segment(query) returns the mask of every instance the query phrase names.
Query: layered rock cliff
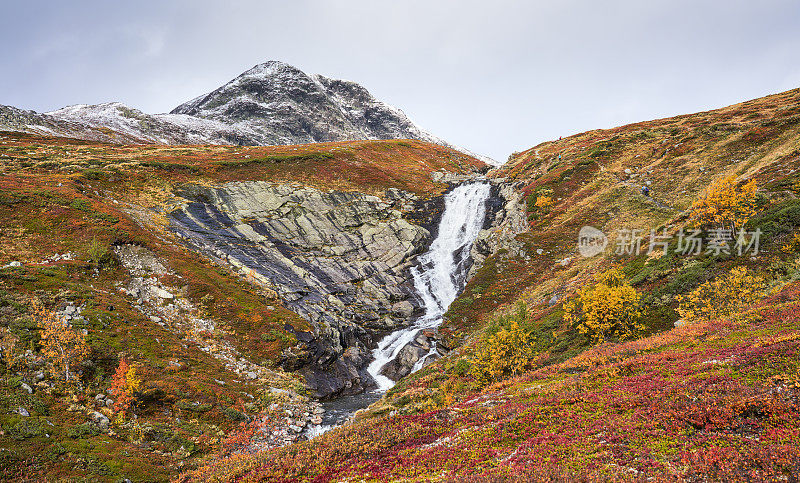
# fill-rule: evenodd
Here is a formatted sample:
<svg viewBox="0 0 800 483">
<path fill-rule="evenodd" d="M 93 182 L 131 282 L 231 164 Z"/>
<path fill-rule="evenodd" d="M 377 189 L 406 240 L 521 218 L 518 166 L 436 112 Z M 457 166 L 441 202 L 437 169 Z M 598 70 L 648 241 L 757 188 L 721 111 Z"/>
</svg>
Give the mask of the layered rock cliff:
<svg viewBox="0 0 800 483">
<path fill-rule="evenodd" d="M 377 340 L 388 332 L 406 326 L 420 313 L 421 301 L 417 298 L 410 271 L 418 255 L 430 245 L 441 211 L 441 198 L 421 199 L 415 194 L 389 188 L 381 197 L 356 192 L 322 191 L 309 187 L 253 181 L 208 186 L 192 185 L 182 188 L 178 193 L 186 202 L 169 215 L 171 226 L 187 243 L 206 255 L 226 264 L 250 280 L 274 291 L 288 307 L 312 322 L 313 332 L 295 334 L 301 344 L 283 354 L 282 364 L 286 369 L 299 371 L 318 397 L 332 397 L 360 392 L 374 383 L 364 369 Z M 496 188 L 489 217 L 494 221 L 505 202 Z"/>
<path fill-rule="evenodd" d="M 252 280 L 275 291 L 290 308 L 311 321 L 316 329 L 315 333 L 296 334 L 304 347 L 284 354 L 283 364 L 287 369 L 300 370 L 320 397 L 357 392 L 372 381 L 361 372 L 376 336 L 407 323 L 419 307 L 408 272 L 416 254 L 430 242 L 430 232 L 418 224 L 407 221 L 406 217 L 421 219 L 433 217 L 435 213 L 416 213 L 422 205 L 415 195 L 394 189 L 388 190 L 382 198 L 361 193 L 323 192 L 312 188 L 257 182 L 234 182 L 215 187 L 190 186 L 181 193 L 188 202 L 170 215 L 172 228 L 203 253 L 225 262 Z"/>
</svg>

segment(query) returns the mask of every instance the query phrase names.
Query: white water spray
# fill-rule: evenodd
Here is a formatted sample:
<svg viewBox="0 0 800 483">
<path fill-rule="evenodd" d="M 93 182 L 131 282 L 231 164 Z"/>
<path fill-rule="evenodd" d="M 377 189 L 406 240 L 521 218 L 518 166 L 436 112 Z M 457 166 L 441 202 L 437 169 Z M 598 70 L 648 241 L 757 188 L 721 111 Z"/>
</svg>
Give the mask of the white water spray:
<svg viewBox="0 0 800 483">
<path fill-rule="evenodd" d="M 393 381 L 379 372 L 389 362 L 393 360 L 404 347 L 416 337 L 420 330 L 437 327 L 441 323 L 443 315 L 465 285 L 470 250 L 484 223 L 486 211 L 486 203 L 491 191 L 490 184 L 486 182 L 475 182 L 459 186 L 445 196 L 445 209 L 440 221 L 438 235 L 427 252 L 420 257 L 420 265 L 412 269 L 415 288 L 423 303 L 424 313 L 412 326 L 393 332 L 382 339 L 373 353 L 374 360 L 366 369 L 377 383 L 380 391 L 386 391 L 394 385 Z M 412 370 L 415 371 L 421 368 L 427 358 L 435 353 L 435 344 L 429 353 L 420 358 Z"/>
</svg>

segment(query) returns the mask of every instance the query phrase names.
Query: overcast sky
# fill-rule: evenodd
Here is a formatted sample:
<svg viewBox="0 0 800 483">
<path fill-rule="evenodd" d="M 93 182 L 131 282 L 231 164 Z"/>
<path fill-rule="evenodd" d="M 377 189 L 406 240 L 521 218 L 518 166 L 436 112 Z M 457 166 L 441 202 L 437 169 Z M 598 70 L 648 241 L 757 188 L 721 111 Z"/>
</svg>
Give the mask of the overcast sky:
<svg viewBox="0 0 800 483">
<path fill-rule="evenodd" d="M 800 2 L 793 0 L 663 1 L 659 0 L 605 1 L 415 0 L 159 1 L 75 1 L 0 0 L 0 103 L 44 112 L 71 104 L 120 101 L 149 113 L 167 112 L 182 102 L 214 89 L 256 64 L 270 59 L 286 61 L 307 72 L 358 81 L 376 96 L 404 110 L 415 123 L 448 141 L 504 161 L 512 151 L 525 149 L 545 140 L 582 131 L 718 107 L 800 86 Z"/>
</svg>

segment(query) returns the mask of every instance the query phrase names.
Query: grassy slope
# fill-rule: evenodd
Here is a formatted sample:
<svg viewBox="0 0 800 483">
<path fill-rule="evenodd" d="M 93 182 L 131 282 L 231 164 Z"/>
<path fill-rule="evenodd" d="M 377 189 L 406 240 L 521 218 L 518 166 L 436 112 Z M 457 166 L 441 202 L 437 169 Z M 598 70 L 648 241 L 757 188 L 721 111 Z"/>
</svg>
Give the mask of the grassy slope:
<svg viewBox="0 0 800 483">
<path fill-rule="evenodd" d="M 453 354 L 404 380 L 352 426 L 339 429 L 312 442 L 248 458 L 236 458 L 187 474 L 186 479 L 278 479 L 306 481 L 407 479 L 420 481 L 515 476 L 534 479 L 590 477 L 623 479 L 659 475 L 669 479 L 709 474 L 717 478 L 798 474 L 800 461 L 797 402 L 798 338 L 797 261 L 778 249 L 800 225 L 800 204 L 796 201 L 800 168 L 800 89 L 713 111 L 583 133 L 517 153 L 494 175 L 515 181 L 529 197 L 530 231 L 516 237 L 523 253 L 508 250 L 490 258 L 448 312 L 443 330 L 464 345 Z M 686 209 L 712 179 L 729 174 L 756 179 L 760 188 L 759 214 L 748 226 L 765 230 L 761 254 L 753 259 L 704 255 L 696 258 L 605 255 L 589 259 L 576 256 L 577 231 L 590 224 L 609 234 L 620 228 L 654 228 L 685 223 Z M 562 304 L 547 304 L 554 294 L 564 300 L 597 271 L 619 263 L 644 297 L 647 332 L 642 340 L 590 348 L 587 339 L 562 323 Z M 737 319 L 674 330 L 676 296 L 741 263 L 767 276 L 782 291 Z M 520 320 L 533 338 L 537 355 L 528 374 L 484 388 L 477 387 L 464 371 L 480 330 L 503 313 L 513 312 L 518 301 L 526 302 L 527 312 Z M 545 189 L 551 191 L 556 204 L 545 213 L 532 204 Z M 644 180 L 652 181 L 650 200 L 638 192 Z"/>
<path fill-rule="evenodd" d="M 180 246 L 164 228 L 163 212 L 173 201 L 171 191 L 183 183 L 214 183 L 232 180 L 262 180 L 299 183 L 325 189 L 355 190 L 378 193 L 391 186 L 430 196 L 446 188 L 430 181 L 430 172 L 440 169 L 461 172 L 482 166 L 480 162 L 448 149 L 414 141 L 351 142 L 306 146 L 259 147 L 111 145 L 0 132 L 0 267 L 13 260 L 23 261 L 23 267 L 0 269 L 0 324 L 20 338 L 19 350 L 33 349 L 30 364 L 38 358 L 38 333 L 27 312 L 28 301 L 33 295 L 52 308 L 69 300 L 87 306 L 85 325 L 93 352 L 80 389 L 39 388 L 30 396 L 20 388 L 21 374 L 30 382 L 30 374 L 38 368 L 5 372 L 0 378 L 0 478 L 89 478 L 113 481 L 125 476 L 136 481 L 163 480 L 218 449 L 221 436 L 238 425 L 229 409 L 253 414 L 265 409 L 275 400 L 268 390 L 270 385 L 302 392 L 302 382 L 277 370 L 273 381 L 252 383 L 225 369 L 224 365 L 194 344 L 157 325 L 130 306 L 131 299 L 117 288 L 128 280 L 129 274 L 109 258 L 99 272 L 87 261 L 92 243 L 107 248 L 114 243 L 136 243 L 152 249 L 177 275 L 164 277 L 163 283 L 181 288 L 182 297 L 205 310 L 221 330 L 203 337 L 226 339 L 250 360 L 271 367 L 292 337 L 275 337 L 287 323 L 304 330 L 308 323 L 251 285 Z M 137 415 L 144 430 L 114 427 L 116 434 L 70 437 L 69 431 L 87 420 L 83 413 L 67 412 L 69 404 L 85 403 L 98 393 L 105 392 L 121 355 L 137 363 L 144 383 Z M 66 252 L 76 253 L 76 260 L 42 263 L 43 258 Z M 32 418 L 21 418 L 10 412 L 20 406 L 30 410 Z M 198 403 L 202 411 L 187 409 L 185 402 Z"/>
<path fill-rule="evenodd" d="M 509 478 L 569 481 L 587 478 L 601 480 L 657 476 L 669 479 L 704 477 L 769 479 L 800 472 L 800 428 L 798 367 L 800 287 L 797 283 L 735 320 L 690 326 L 624 344 L 599 346 L 561 364 L 551 365 L 495 384 L 459 402 L 423 413 L 368 420 L 331 432 L 315 440 L 251 457 L 235 457 L 184 475 L 183 481 L 342 481 L 381 480 L 422 481 L 505 481 Z"/>
</svg>

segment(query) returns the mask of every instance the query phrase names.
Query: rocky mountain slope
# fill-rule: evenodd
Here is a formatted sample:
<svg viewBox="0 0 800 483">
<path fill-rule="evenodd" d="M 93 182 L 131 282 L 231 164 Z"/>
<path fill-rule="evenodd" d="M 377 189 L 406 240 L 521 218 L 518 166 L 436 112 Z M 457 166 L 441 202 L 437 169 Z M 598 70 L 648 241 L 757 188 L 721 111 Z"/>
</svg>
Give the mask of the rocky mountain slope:
<svg viewBox="0 0 800 483">
<path fill-rule="evenodd" d="M 255 181 L 230 183 L 214 188 L 190 188 L 185 196 L 190 200 L 185 206 L 170 213 L 170 224 L 191 246 L 248 274 L 255 281 L 276 292 L 288 307 L 313 323 L 316 334 L 295 334 L 308 345 L 298 353 L 287 352 L 282 363 L 287 369 L 301 370 L 315 395 L 322 397 L 360 392 L 373 381 L 363 371 L 376 335 L 407 324 L 417 307 L 409 272 L 417 253 L 430 242 L 430 234 L 425 228 L 409 222 L 404 216 L 415 216 L 417 195 L 399 190 L 389 190 L 383 198 L 359 193 L 332 192 Z"/>
<path fill-rule="evenodd" d="M 514 154 L 506 166 L 494 170 L 461 152 L 417 140 L 354 141 L 268 147 L 110 144 L 8 131 L 0 135 L 0 479 L 99 479 L 211 481 L 358 481 L 793 480 L 800 473 L 798 285 L 800 274 L 800 89 L 721 109 L 577 134 Z M 471 250 L 470 280 L 435 331 L 423 332 L 420 347 L 447 348 L 445 356 L 406 377 L 354 420 L 300 445 L 305 429 L 322 421 L 326 397 L 350 394 L 365 388 L 365 352 L 390 329 L 408 324 L 420 306 L 410 288 L 409 268 L 433 237 L 443 195 L 456 183 L 486 177 L 492 185 L 487 219 Z M 714 182 L 728 176 L 736 189 L 757 186 L 745 230 L 762 236 L 759 251 L 713 250 L 679 252 L 677 238 L 693 228 L 691 206 Z M 567 316 L 586 288 L 597 286 L 609 270 L 637 301 L 637 326 L 628 339 L 610 333 L 601 344 Z M 35 299 L 68 323 L 59 329 L 87 341 L 88 351 L 69 381 L 54 367 Z M 708 286 L 733 290 L 737 309 L 708 320 L 691 320 L 681 305 Z M 599 253 L 585 257 L 578 244 L 585 225 L 608 236 Z M 124 361 L 135 367 L 139 386 L 121 394 L 115 373 Z M 650 230 L 670 239 L 659 250 L 648 250 Z M 642 232 L 640 251 L 624 238 Z M 116 402 L 128 394 L 132 405 L 124 411 Z M 222 94 L 220 106 L 237 107 Z M 216 107 L 199 99 L 210 116 Z"/>
<path fill-rule="evenodd" d="M 800 472 L 799 420 L 800 319 L 797 294 L 800 274 L 800 89 L 721 109 L 577 134 L 514 154 L 507 165 L 488 174 L 512 187 L 527 219 L 509 218 L 507 228 L 522 221 L 528 228 L 487 256 L 447 315 L 439 333 L 455 351 L 399 382 L 383 399 L 348 424 L 304 444 L 216 462 L 183 476 L 183 481 L 216 478 L 232 481 L 561 481 L 701 481 L 794 480 Z M 680 234 L 692 228 L 690 206 L 715 181 L 732 175 L 738 188 L 755 182 L 754 212 L 744 227 L 747 233 L 761 233 L 759 252 L 726 250 L 678 251 Z M 566 316 L 582 289 L 595 285 L 614 266 L 640 299 L 640 327 L 630 341 L 611 336 L 599 345 Z M 732 300 L 742 307 L 706 320 L 690 319 L 682 304 L 708 293 L 709 287 L 733 291 Z M 595 256 L 583 256 L 578 246 L 580 229 L 590 225 L 607 236 L 607 242 Z M 649 251 L 650 229 L 668 239 L 666 246 Z M 639 251 L 624 238 L 634 230 L 644 233 Z M 737 273 L 751 274 L 743 286 L 730 282 Z M 704 300 L 716 309 L 724 298 Z"/>
<path fill-rule="evenodd" d="M 0 406 L 0 474 L 4 478 L 57 479 L 62 477 L 164 479 L 212 454 L 263 449 L 297 441 L 306 427 L 320 422 L 322 410 L 315 398 L 361 391 L 371 380 L 363 377 L 371 346 L 389 329 L 408 324 L 419 306 L 412 291 L 409 269 L 429 242 L 440 211 L 441 197 L 455 183 L 481 175 L 489 167 L 459 152 L 420 141 L 366 141 L 270 147 L 118 145 L 8 132 L 0 133 L 0 346 L 3 350 Z M 78 378 L 66 381 L 49 365 L 31 305 L 33 298 L 68 321 L 68 330 L 85 332 L 89 357 L 72 368 Z M 134 366 L 142 382 L 126 415 L 115 404 L 112 376 L 123 359 Z"/>
<path fill-rule="evenodd" d="M 375 99 L 365 88 L 354 82 L 307 74 L 284 62 L 270 61 L 255 66 L 216 90 L 180 105 L 168 114 L 148 114 L 117 102 L 92 105 L 78 104 L 42 114 L 0 104 L 0 130 L 15 131 L 112 143 L 279 145 L 355 140 L 410 139 L 425 141 L 449 147 L 453 146 L 416 126 L 401 110 Z M 455 148 L 492 165 L 496 162 L 460 148 Z"/>
<path fill-rule="evenodd" d="M 201 96 L 177 107 L 170 113 L 190 115 L 198 118 L 215 120 L 249 131 L 258 133 L 259 137 L 251 140 L 251 144 L 274 145 L 365 139 L 417 139 L 443 145 L 443 141 L 420 129 L 409 120 L 402 111 L 377 100 L 363 87 L 353 82 L 332 79 L 319 75 L 309 75 L 290 65 L 275 60 L 256 66 L 212 92 Z"/>
</svg>

